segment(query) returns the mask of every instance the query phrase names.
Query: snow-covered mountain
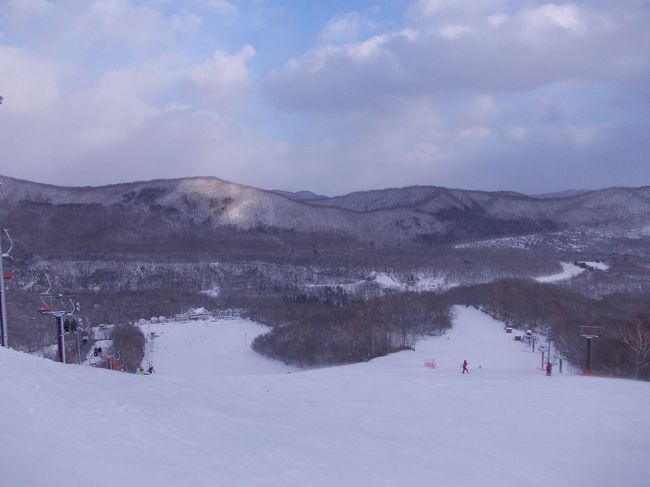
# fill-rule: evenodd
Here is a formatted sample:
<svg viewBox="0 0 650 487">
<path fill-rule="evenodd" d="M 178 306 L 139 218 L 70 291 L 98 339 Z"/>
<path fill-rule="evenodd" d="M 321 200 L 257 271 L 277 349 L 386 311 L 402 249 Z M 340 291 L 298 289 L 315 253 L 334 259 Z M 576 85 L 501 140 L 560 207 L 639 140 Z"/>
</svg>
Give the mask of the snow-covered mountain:
<svg viewBox="0 0 650 487">
<path fill-rule="evenodd" d="M 55 291 L 76 295 L 91 322 L 132 320 L 156 314 L 182 313 L 187 306 L 214 306 L 217 296 L 225 306 L 230 298 L 286 297 L 341 302 L 394 292 L 434 290 L 492 282 L 503 278 L 531 278 L 561 273 L 561 262 L 606 260 L 612 270 L 583 273 L 570 281 L 582 283 L 579 290 L 595 298 L 628 291 L 640 295 L 650 288 L 650 187 L 603 189 L 564 197 L 538 198 L 512 192 L 483 192 L 423 186 L 362 192 L 331 198 L 304 192 L 281 194 L 212 178 L 143 181 L 99 187 L 58 187 L 0 176 L 0 226 L 9 229 L 14 241 L 14 279 L 8 283 L 8 307 L 17 342 L 25 349 L 45 345 L 47 325 L 38 314 L 39 294 L 47 289 L 44 274 L 50 275 Z"/>
<path fill-rule="evenodd" d="M 60 219 L 73 218 L 75 210 L 128 232 L 130 221 L 138 226 L 154 224 L 166 228 L 198 227 L 204 229 L 230 228 L 239 230 L 270 229 L 303 233 L 329 233 L 345 235 L 355 239 L 394 244 L 414 241 L 449 242 L 568 229 L 613 231 L 619 229 L 642 229 L 650 227 L 650 187 L 630 188 L 612 188 L 556 198 L 538 198 L 510 192 L 465 191 L 428 186 L 370 191 L 329 198 L 303 194 L 288 195 L 231 183 L 215 178 L 195 178 L 128 183 L 101 187 L 70 188 L 39 184 L 2 177 L 0 218 L 11 221 L 35 216 L 45 229 Z M 87 223 L 78 215 L 71 223 L 81 228 Z"/>
</svg>

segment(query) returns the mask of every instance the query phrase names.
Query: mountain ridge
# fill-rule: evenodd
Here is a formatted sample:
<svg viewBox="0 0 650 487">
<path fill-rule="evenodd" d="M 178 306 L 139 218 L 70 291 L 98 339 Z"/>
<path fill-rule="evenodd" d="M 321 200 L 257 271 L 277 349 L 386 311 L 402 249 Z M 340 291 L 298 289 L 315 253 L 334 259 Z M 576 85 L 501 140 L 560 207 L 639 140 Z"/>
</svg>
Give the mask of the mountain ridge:
<svg viewBox="0 0 650 487">
<path fill-rule="evenodd" d="M 82 217 L 84 212 L 98 221 L 109 222 L 118 229 L 132 225 L 132 234 L 141 226 L 159 226 L 172 232 L 199 235 L 230 228 L 237 231 L 268 230 L 314 234 L 344 235 L 357 241 L 376 242 L 386 245 L 401 245 L 409 242 L 444 243 L 572 229 L 586 231 L 597 229 L 609 232 L 650 227 L 650 185 L 634 188 L 607 188 L 559 198 L 537 198 L 519 193 L 452 189 L 433 186 L 414 186 L 352 193 L 338 197 L 321 197 L 317 199 L 297 199 L 289 195 L 230 182 L 214 177 L 199 177 L 176 179 L 160 179 L 95 187 L 70 187 L 49 185 L 0 176 L 3 188 L 0 192 L 0 217 L 5 221 L 40 225 L 40 230 L 46 230 L 54 221 L 69 219 L 81 228 L 93 226 Z M 96 229 L 83 232 L 91 236 Z"/>
</svg>

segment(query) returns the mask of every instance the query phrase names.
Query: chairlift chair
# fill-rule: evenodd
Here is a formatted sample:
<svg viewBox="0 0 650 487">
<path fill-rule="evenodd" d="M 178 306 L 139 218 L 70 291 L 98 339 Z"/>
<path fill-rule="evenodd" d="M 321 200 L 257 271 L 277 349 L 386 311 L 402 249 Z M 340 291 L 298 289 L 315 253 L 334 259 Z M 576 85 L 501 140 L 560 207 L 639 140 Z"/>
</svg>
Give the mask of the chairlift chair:
<svg viewBox="0 0 650 487">
<path fill-rule="evenodd" d="M 60 293 L 56 295 L 52 295 L 52 285 L 48 275 L 44 274 L 48 284 L 48 288 L 46 291 L 39 294 L 39 299 L 41 300 L 41 304 L 38 308 L 38 310 L 41 314 L 52 315 L 57 317 L 70 316 L 75 314 L 79 309 L 78 303 L 74 303 L 71 298 Z"/>
<path fill-rule="evenodd" d="M 60 363 L 66 363 L 65 344 L 65 336 L 77 332 L 71 330 L 70 324 L 66 327 L 63 321 L 63 317 L 74 315 L 79 309 L 79 305 L 74 303 L 70 298 L 60 293 L 56 296 L 51 293 L 52 285 L 48 275 L 44 274 L 48 284 L 48 288 L 45 292 L 38 294 L 42 304 L 38 307 L 38 311 L 43 315 L 55 316 L 58 329 L 58 351 Z"/>
<path fill-rule="evenodd" d="M 579 332 L 580 336 L 587 339 L 598 338 L 602 335 L 601 326 L 586 326 L 582 325 L 584 326 L 579 326 Z"/>
<path fill-rule="evenodd" d="M 2 258 L 9 261 L 11 267 L 13 267 L 13 257 L 10 255 L 14 245 L 13 242 L 7 230 L 3 229 L 4 232 L 9 242 L 9 248 L 6 252 L 2 252 Z M 6 270 L 8 269 L 3 269 L 2 276 L 2 280 L 11 280 L 13 277 L 13 273 L 12 269 Z"/>
</svg>

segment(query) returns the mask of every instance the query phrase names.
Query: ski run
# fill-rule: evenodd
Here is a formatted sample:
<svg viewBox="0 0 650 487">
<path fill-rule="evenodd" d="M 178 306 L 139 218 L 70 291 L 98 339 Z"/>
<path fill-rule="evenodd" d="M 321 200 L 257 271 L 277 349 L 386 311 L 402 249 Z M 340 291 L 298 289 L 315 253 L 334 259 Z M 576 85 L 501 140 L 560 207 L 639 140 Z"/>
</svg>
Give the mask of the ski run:
<svg viewBox="0 0 650 487">
<path fill-rule="evenodd" d="M 579 376 L 568 365 L 560 376 L 556 366 L 550 378 L 541 369 L 540 356 L 505 332 L 503 324 L 472 308 L 455 307 L 454 327 L 446 334 L 417 342 L 416 350 L 397 353 L 365 363 L 304 371 L 265 359 L 249 349 L 253 338 L 267 329 L 244 319 L 144 325 L 143 330 L 151 341 L 145 360 L 152 360 L 157 373 L 147 376 L 118 373 L 86 366 L 65 365 L 0 348 L 0 480 L 0 485 L 9 487 L 78 486 L 108 487 L 251 486 L 445 486 L 546 487 L 607 486 L 646 487 L 650 484 L 650 384 L 638 381 Z M 460 373 L 465 358 L 469 364 L 470 375 Z"/>
</svg>

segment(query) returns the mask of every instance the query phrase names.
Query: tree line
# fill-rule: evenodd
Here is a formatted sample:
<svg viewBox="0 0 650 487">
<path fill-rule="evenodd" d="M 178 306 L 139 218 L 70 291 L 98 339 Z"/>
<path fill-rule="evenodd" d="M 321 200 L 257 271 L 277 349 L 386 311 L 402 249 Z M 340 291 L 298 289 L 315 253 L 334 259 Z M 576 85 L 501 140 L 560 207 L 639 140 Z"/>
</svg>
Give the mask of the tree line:
<svg viewBox="0 0 650 487">
<path fill-rule="evenodd" d="M 439 295 L 432 293 L 405 293 L 398 295 L 379 297 L 340 306 L 325 303 L 313 298 L 308 299 L 294 298 L 268 298 L 262 302 L 257 301 L 254 306 L 244 306 L 246 316 L 254 320 L 274 327 L 269 333 L 257 337 L 252 344 L 254 350 L 269 357 L 300 366 L 316 366 L 360 362 L 401 350 L 415 349 L 417 339 L 428 334 L 440 334 L 451 326 L 451 313 L 449 303 Z"/>
</svg>

